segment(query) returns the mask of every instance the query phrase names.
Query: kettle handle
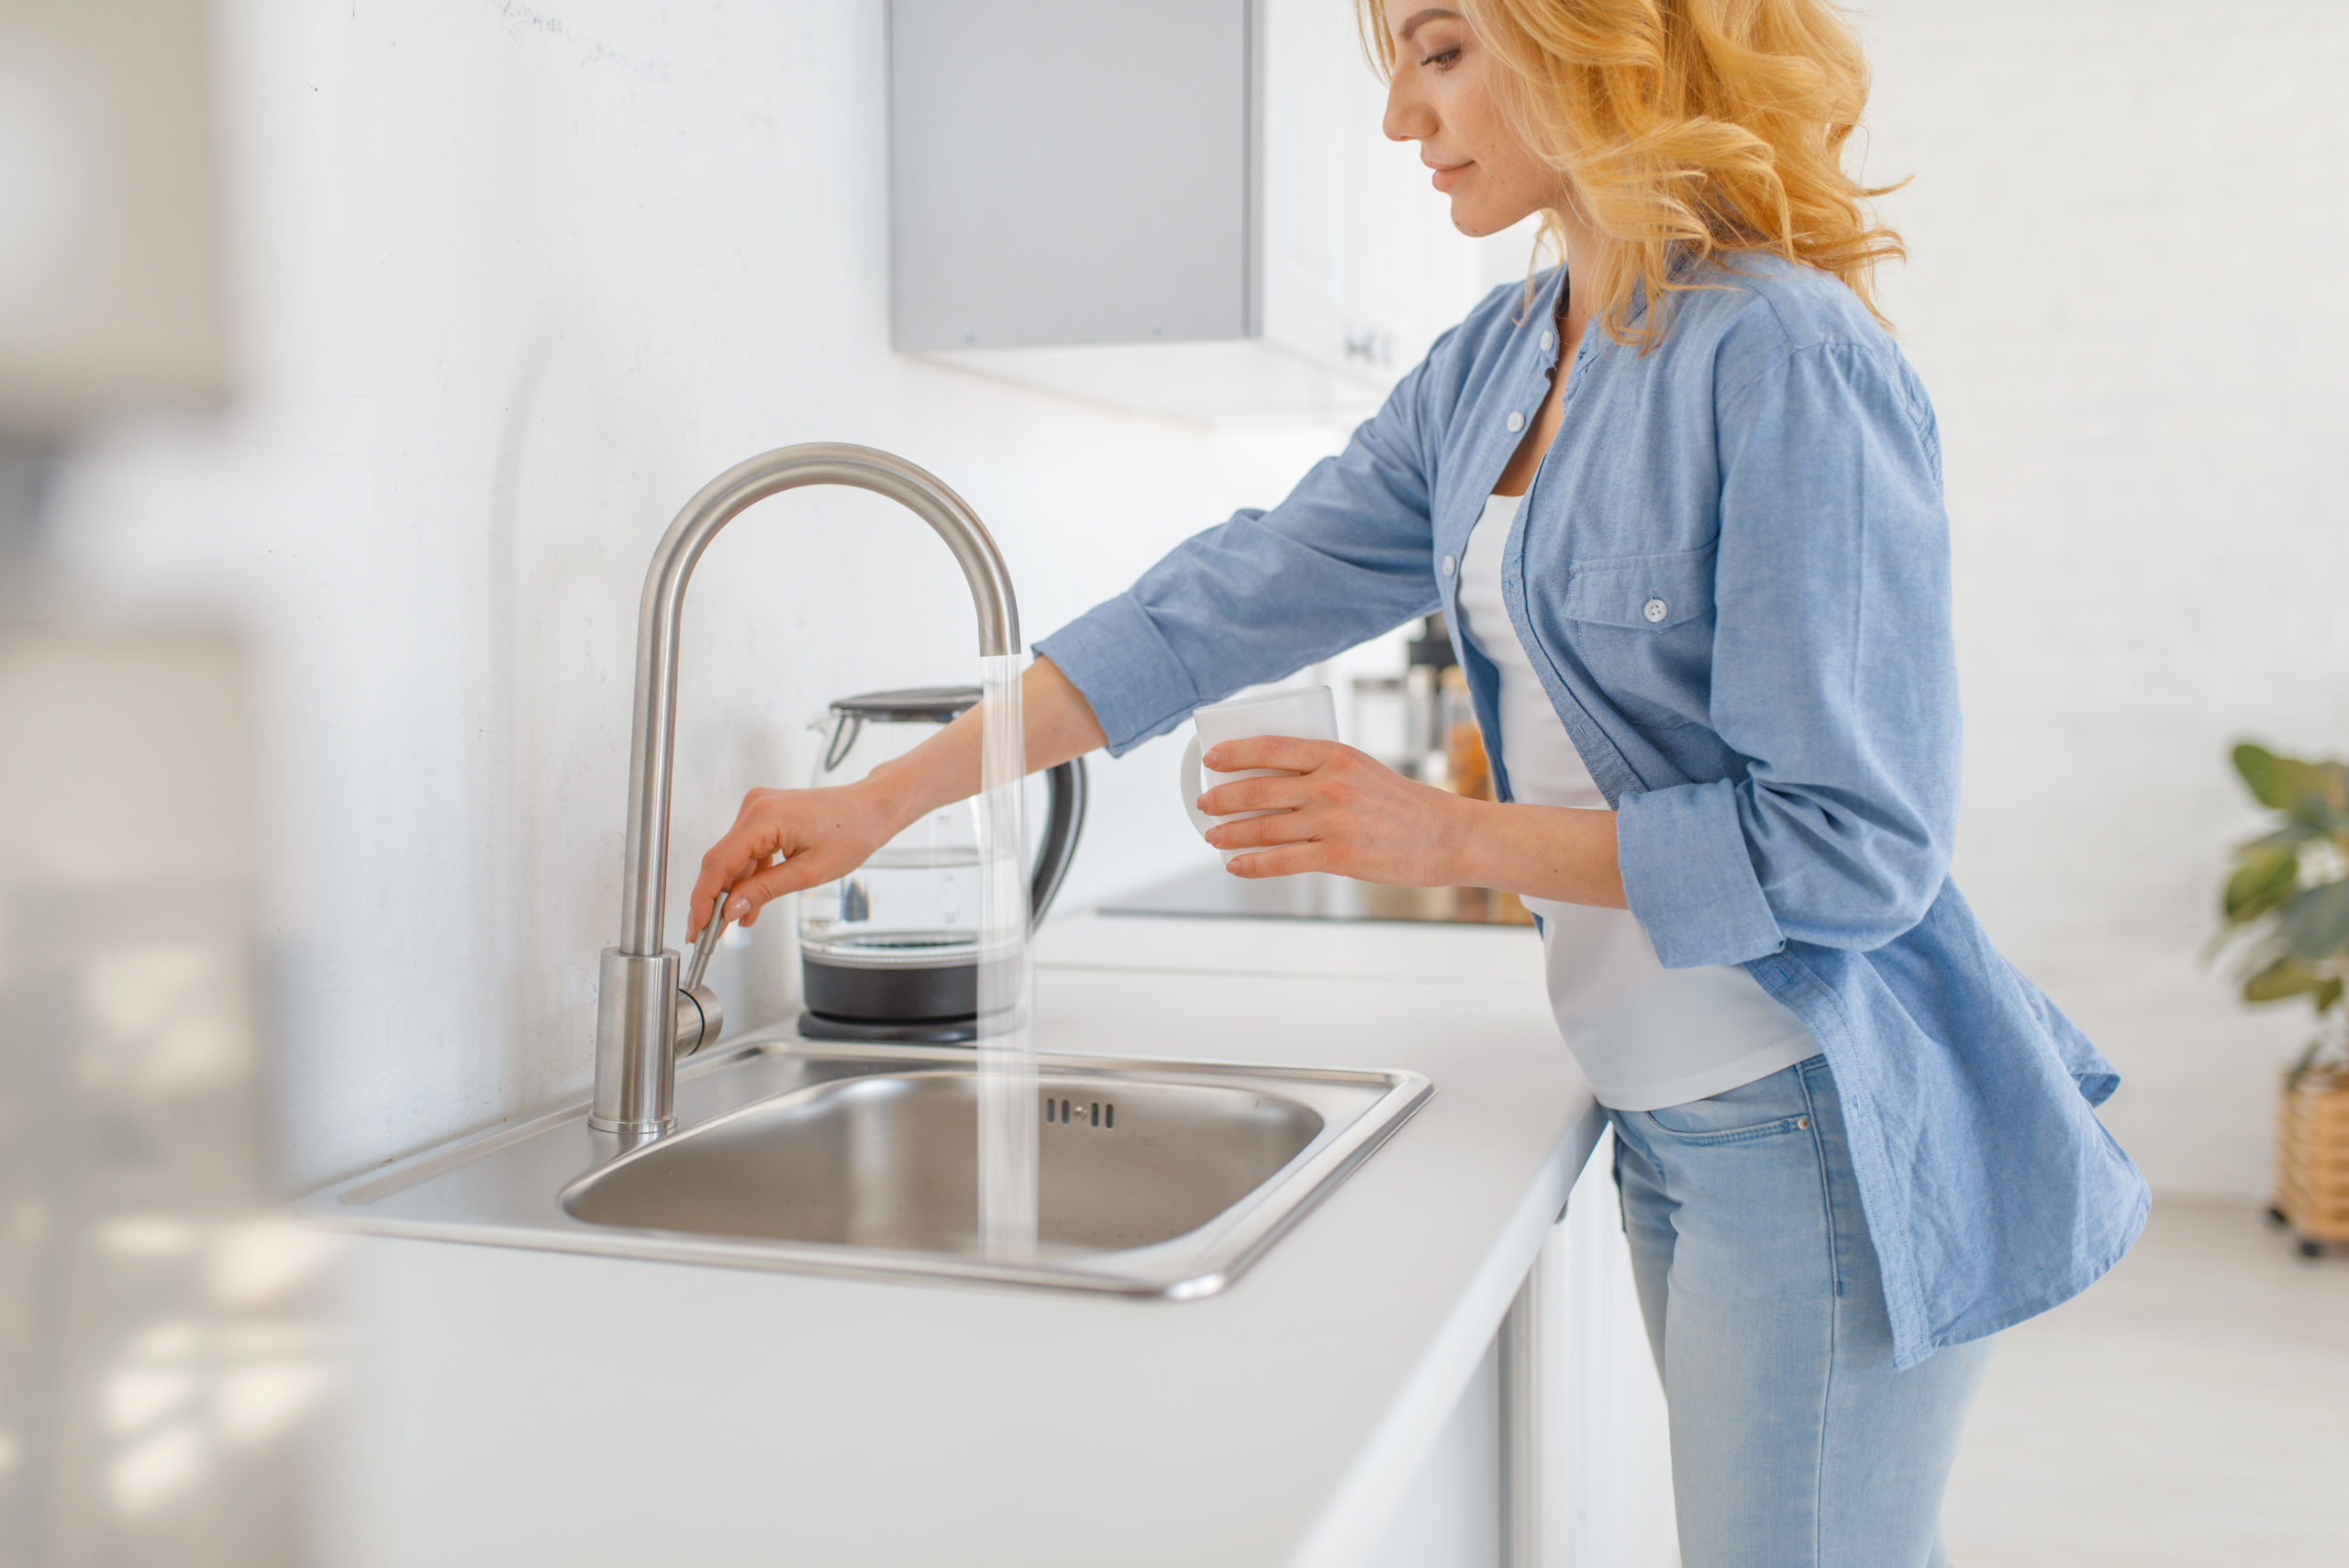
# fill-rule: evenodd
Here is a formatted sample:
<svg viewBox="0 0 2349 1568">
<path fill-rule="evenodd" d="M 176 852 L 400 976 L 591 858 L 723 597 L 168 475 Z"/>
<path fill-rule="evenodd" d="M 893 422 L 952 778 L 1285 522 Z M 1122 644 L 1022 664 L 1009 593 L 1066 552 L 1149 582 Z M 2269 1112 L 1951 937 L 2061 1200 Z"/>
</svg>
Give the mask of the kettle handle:
<svg viewBox="0 0 2349 1568">
<path fill-rule="evenodd" d="M 1057 764 L 1047 772 L 1048 801 L 1039 855 L 1030 884 L 1030 930 L 1040 924 L 1058 892 L 1069 868 L 1082 833 L 1087 803 L 1087 778 L 1082 758 Z"/>
</svg>

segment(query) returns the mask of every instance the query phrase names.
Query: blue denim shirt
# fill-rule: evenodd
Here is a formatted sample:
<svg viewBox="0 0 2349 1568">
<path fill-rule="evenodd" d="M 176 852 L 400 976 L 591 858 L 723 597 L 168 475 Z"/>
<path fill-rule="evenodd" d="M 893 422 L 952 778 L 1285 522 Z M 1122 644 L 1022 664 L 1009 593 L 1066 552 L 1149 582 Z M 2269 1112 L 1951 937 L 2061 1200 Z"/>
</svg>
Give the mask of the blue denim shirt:
<svg viewBox="0 0 2349 1568">
<path fill-rule="evenodd" d="M 1937 424 L 1919 378 L 1856 298 L 1831 276 L 1765 256 L 1692 272 L 1652 353 L 1586 332 L 1565 384 L 1563 424 L 1506 539 L 1502 588 L 1512 623 L 1570 737 L 1617 814 L 1627 901 L 1667 967 L 1740 962 L 1807 1025 L 1829 1061 L 1845 1107 L 1854 1164 L 1902 1366 L 2045 1310 L 2091 1284 L 2128 1249 L 2148 1209 L 2144 1183 L 2094 1114 L 2118 1076 L 2071 1021 L 1996 951 L 1948 874 L 1957 808 L 1960 728 Z M 1318 464 L 1277 508 L 1244 511 L 1182 544 L 1130 588 L 1038 644 L 1087 697 L 1116 754 L 1175 726 L 1199 705 L 1290 673 L 1453 601 L 1467 534 L 1548 390 L 1559 271 L 1524 310 L 1520 284 L 1497 290 L 1436 345 L 1339 455 Z M 1480 723 L 1497 740 L 1497 672 L 1454 633 Z"/>
</svg>

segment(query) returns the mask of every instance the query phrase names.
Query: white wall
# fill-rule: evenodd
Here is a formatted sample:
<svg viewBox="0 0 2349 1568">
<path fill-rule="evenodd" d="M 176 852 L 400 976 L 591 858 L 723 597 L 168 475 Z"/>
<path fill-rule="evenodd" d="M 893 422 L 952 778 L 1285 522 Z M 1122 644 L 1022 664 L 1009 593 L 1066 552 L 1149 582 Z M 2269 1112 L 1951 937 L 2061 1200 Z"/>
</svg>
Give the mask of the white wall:
<svg viewBox="0 0 2349 1568">
<path fill-rule="evenodd" d="M 227 611 L 251 629 L 261 671 L 266 924 L 278 973 L 283 1177 L 312 1184 L 583 1090 L 588 1077 L 596 953 L 615 939 L 635 606 L 652 543 L 705 480 L 758 450 L 808 439 L 872 442 L 930 467 L 969 498 L 1006 549 L 1031 639 L 1118 589 L 1176 539 L 1244 505 L 1271 503 L 1343 429 L 1303 425 L 1217 431 L 1120 415 L 909 361 L 888 351 L 884 7 L 875 0 L 687 4 L 230 1 L 220 7 L 233 269 L 247 352 L 241 399 L 227 422 L 120 431 L 67 473 L 58 537 L 87 602 Z M 831 695 L 889 685 L 975 679 L 974 619 L 958 572 L 922 525 L 872 496 L 816 491 L 773 502 L 720 538 L 697 573 L 685 634 L 672 909 L 746 786 L 805 781 L 814 756 L 803 726 Z M 1198 865 L 1163 744 L 1097 770 L 1094 828 L 1067 895 L 1077 902 Z M 737 1020 L 780 1016 L 796 982 L 777 919 L 714 973 Z"/>
<path fill-rule="evenodd" d="M 1881 0 L 1864 23 L 1876 68 L 1871 175 L 1916 181 L 1882 206 L 1909 240 L 1913 260 L 1893 276 L 1888 304 L 1939 409 L 1946 452 L 1967 741 L 1965 813 L 1956 874 L 2002 948 L 2081 1023 L 2125 1074 L 2106 1120 L 2162 1193 L 2245 1197 L 2266 1192 L 2276 1063 L 2306 1038 L 2305 1009 L 2248 1015 L 2199 955 L 2212 932 L 2225 846 L 2254 820 L 2225 757 L 2239 738 L 2336 755 L 2349 750 L 2349 495 L 2343 487 L 2349 446 L 2349 7 L 2321 0 Z"/>
<path fill-rule="evenodd" d="M 277 966 L 284 1178 L 319 1181 L 579 1090 L 586 1081 L 595 952 L 614 936 L 634 602 L 651 541 L 705 478 L 755 450 L 804 439 L 869 440 L 930 466 L 967 495 L 1005 543 L 1032 638 L 1115 589 L 1174 539 L 1239 505 L 1269 503 L 1342 432 L 1303 426 L 1209 431 L 1052 400 L 888 353 L 882 15 L 878 0 L 690 4 L 227 0 L 219 11 L 245 395 L 226 424 L 122 431 L 67 474 L 60 538 L 91 603 L 228 608 L 251 628 L 262 678 L 267 920 Z M 1978 0 L 1965 6 L 1887 0 L 1867 23 L 1879 66 L 1872 170 L 1919 178 L 1886 206 L 1916 250 L 1889 300 L 1943 414 L 1956 539 L 1970 759 L 1960 875 L 2002 944 L 2104 1043 L 2130 1078 L 2110 1120 L 2164 1190 L 2247 1195 L 2262 1187 L 2271 1064 L 2301 1032 L 2293 1017 L 2244 1018 L 2198 961 L 2222 844 L 2247 822 L 2222 753 L 2243 732 L 2311 749 L 2349 745 L 2349 526 L 2340 488 L 2344 419 L 2344 115 L 2349 12 L 2325 0 Z M 969 616 L 949 559 L 913 522 L 867 496 L 790 496 L 729 531 L 698 577 L 686 631 L 674 884 L 751 781 L 796 782 L 810 760 L 801 724 L 834 694 L 967 674 Z M 1174 812 L 1163 746 L 1101 769 L 1097 824 L 1073 897 L 1136 885 L 1199 862 Z M 773 927 L 718 975 L 740 1012 L 771 1018 L 785 1005 L 790 969 Z"/>
</svg>

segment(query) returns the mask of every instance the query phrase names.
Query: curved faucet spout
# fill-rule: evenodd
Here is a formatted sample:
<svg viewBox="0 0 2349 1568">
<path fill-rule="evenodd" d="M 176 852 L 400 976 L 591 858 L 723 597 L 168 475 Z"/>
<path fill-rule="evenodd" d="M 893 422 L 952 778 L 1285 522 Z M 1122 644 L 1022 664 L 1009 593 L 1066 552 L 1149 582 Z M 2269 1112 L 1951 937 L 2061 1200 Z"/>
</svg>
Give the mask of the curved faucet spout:
<svg viewBox="0 0 2349 1568">
<path fill-rule="evenodd" d="M 645 581 L 640 613 L 619 943 L 604 952 L 599 983 L 596 1095 L 590 1120 L 601 1129 L 656 1137 L 673 1123 L 678 955 L 662 948 L 679 632 L 684 597 L 694 566 L 711 539 L 745 507 L 782 492 L 808 485 L 843 485 L 888 496 L 922 518 L 942 538 L 965 575 L 974 599 L 982 656 L 1020 651 L 1016 603 L 1008 570 L 991 536 L 965 502 L 930 473 L 888 453 L 854 444 L 814 443 L 773 450 L 739 464 L 711 481 L 682 510 L 657 547 Z"/>
</svg>

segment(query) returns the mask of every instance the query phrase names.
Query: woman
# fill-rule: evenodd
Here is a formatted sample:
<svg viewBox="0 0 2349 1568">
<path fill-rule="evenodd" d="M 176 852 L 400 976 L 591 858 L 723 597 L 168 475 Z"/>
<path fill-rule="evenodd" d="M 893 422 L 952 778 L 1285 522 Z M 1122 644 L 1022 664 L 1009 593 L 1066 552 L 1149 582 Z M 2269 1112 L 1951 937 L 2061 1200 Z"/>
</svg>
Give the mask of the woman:
<svg viewBox="0 0 2349 1568">
<path fill-rule="evenodd" d="M 1215 828 L 1244 876 L 1325 871 L 1387 884 L 1508 888 L 1542 915 L 1551 992 L 1564 1035 L 1609 1117 L 1642 1306 L 1669 1401 L 1681 1546 L 1688 1565 L 1942 1563 L 1938 1515 L 1948 1468 L 1994 1333 L 2082 1290 L 2126 1251 L 2145 1216 L 2143 1184 L 2092 1114 L 2117 1079 L 2079 1031 L 1994 951 L 1947 875 L 1958 784 L 1958 728 L 1937 431 L 1924 392 L 1873 311 L 1869 270 L 1899 245 L 1869 219 L 1839 156 L 1865 100 L 1865 65 L 1846 25 L 1820 0 L 1391 0 L 1365 23 L 1390 75 L 1386 133 L 1418 145 L 1461 230 L 1490 234 L 1539 212 L 1565 265 L 1487 299 L 1404 379 L 1380 412 L 1271 512 L 1247 511 L 1185 543 L 1127 591 L 1043 641 L 1024 685 L 1030 764 L 1043 767 L 1103 744 L 1119 753 L 1241 686 L 1275 679 L 1437 607 L 1450 616 L 1502 798 L 1471 801 L 1403 778 L 1341 744 L 1272 738 L 1216 747 L 1209 767 L 1291 771 L 1209 791 L 1205 812 L 1286 811 Z M 703 866 L 693 908 L 731 886 L 730 917 L 847 872 L 906 824 L 977 786 L 977 734 L 966 721 L 863 784 L 829 791 L 755 792 Z"/>
</svg>

